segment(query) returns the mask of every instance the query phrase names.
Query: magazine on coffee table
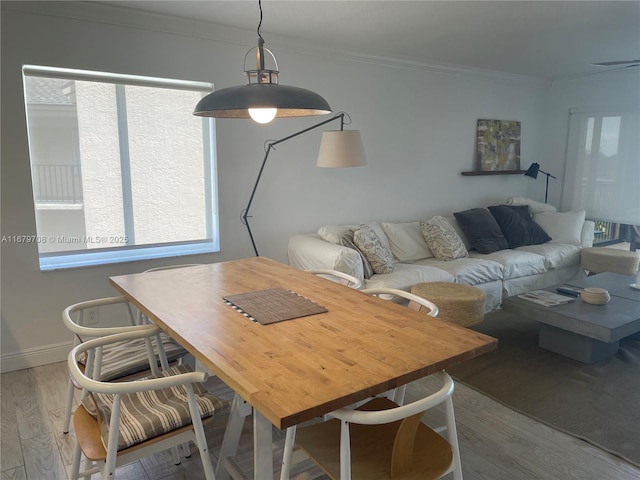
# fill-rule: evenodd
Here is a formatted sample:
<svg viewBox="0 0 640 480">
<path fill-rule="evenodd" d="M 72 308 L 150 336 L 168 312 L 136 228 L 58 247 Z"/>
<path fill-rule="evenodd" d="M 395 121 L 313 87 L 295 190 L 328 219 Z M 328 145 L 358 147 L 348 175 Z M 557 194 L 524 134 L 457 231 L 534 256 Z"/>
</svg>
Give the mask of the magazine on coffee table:
<svg viewBox="0 0 640 480">
<path fill-rule="evenodd" d="M 573 302 L 577 299 L 576 298 L 558 294 L 542 290 L 536 290 L 521 294 L 517 297 L 546 307 L 550 307 Z"/>
</svg>

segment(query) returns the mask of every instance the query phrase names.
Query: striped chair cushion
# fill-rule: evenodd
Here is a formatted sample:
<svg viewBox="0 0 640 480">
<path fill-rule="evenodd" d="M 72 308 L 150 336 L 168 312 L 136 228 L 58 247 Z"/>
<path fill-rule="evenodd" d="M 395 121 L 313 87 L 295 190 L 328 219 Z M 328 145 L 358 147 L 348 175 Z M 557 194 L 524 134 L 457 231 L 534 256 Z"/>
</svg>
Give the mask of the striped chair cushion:
<svg viewBox="0 0 640 480">
<path fill-rule="evenodd" d="M 110 344 L 103 348 L 102 358 L 101 381 L 109 381 L 144 371 L 149 369 L 149 362 L 144 338 L 118 343 Z M 166 334 L 161 333 L 162 342 L 167 358 L 170 363 L 187 354 L 187 351 Z M 79 361 L 84 364 L 84 358 Z"/>
<path fill-rule="evenodd" d="M 187 394 L 184 385 L 158 390 L 122 395 L 119 435 L 118 440 L 118 450 L 124 449 L 184 426 L 191 424 Z M 96 413 L 94 398 L 100 413 L 100 429 L 103 442 L 106 450 L 108 444 L 110 419 L 113 406 L 114 395 L 95 393 L 91 396 L 86 396 L 82 401 L 83 406 L 95 419 Z M 229 412 L 229 402 L 210 394 L 202 384 L 192 384 L 202 419 L 215 415 L 223 415 Z M 188 367 L 181 365 L 160 373 L 165 377 L 191 371 Z"/>
</svg>

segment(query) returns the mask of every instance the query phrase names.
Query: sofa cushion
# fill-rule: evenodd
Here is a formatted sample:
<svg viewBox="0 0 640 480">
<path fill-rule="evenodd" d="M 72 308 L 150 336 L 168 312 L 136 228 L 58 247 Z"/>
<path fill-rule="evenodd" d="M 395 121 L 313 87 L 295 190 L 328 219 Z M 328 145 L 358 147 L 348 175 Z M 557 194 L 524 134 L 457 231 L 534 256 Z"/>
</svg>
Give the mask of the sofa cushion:
<svg viewBox="0 0 640 480">
<path fill-rule="evenodd" d="M 556 212 L 556 207 L 550 204 L 538 202 L 528 198 L 522 197 L 510 197 L 504 202 L 508 205 L 527 205 L 531 214 L 539 213 L 544 212 Z"/>
<path fill-rule="evenodd" d="M 431 218 L 432 219 L 420 221 L 420 228 L 427 244 L 433 253 L 436 259 L 440 260 L 449 261 L 459 258 L 463 258 L 468 256 L 468 252 L 462 241 L 449 222 L 444 218 L 440 216 L 435 216 Z"/>
<path fill-rule="evenodd" d="M 453 262 L 441 261 L 434 258 L 429 258 L 414 262 L 415 265 L 421 265 L 433 267 L 441 269 L 451 274 L 457 283 L 461 283 L 471 285 L 476 285 L 501 280 L 503 279 L 504 269 L 503 265 L 494 261 L 482 258 L 460 258 Z"/>
<path fill-rule="evenodd" d="M 372 228 L 367 225 L 362 224 L 354 230 L 354 242 L 358 249 L 363 254 L 375 273 L 384 274 L 392 273 L 394 269 L 393 266 L 393 257 L 390 251 L 382 242 L 378 234 Z"/>
<path fill-rule="evenodd" d="M 454 277 L 449 273 L 441 269 L 429 266 L 405 263 L 396 263 L 394 266 L 394 272 L 390 274 L 375 274 L 369 279 L 365 281 L 365 288 L 375 288 L 379 287 L 392 288 L 397 288 L 403 290 L 410 291 L 410 288 L 417 283 L 428 282 L 454 282 Z"/>
<path fill-rule="evenodd" d="M 543 256 L 545 260 L 545 267 L 550 270 L 580 264 L 580 246 L 570 244 L 548 243 L 543 245 L 534 245 L 524 246 L 517 249 L 519 251 L 525 251 L 537 254 Z"/>
<path fill-rule="evenodd" d="M 349 229 L 342 235 L 340 239 L 339 244 L 354 250 L 359 254 L 362 261 L 363 267 L 363 277 L 366 279 L 370 278 L 374 273 L 371 265 L 363 253 L 359 249 L 354 242 L 354 229 Z"/>
<path fill-rule="evenodd" d="M 497 205 L 499 206 L 489 206 L 488 209 L 497 222 L 511 249 L 527 245 L 535 245 L 547 242 L 551 239 L 541 227 L 531 219 L 528 205 L 516 206 Z"/>
<path fill-rule="evenodd" d="M 420 222 L 397 223 L 392 223 L 384 222 L 380 224 L 388 239 L 391 251 L 396 258 L 401 262 L 408 262 L 433 257 L 433 254 L 428 246 L 420 228 Z"/>
<path fill-rule="evenodd" d="M 548 212 L 538 213 L 533 216 L 533 220 L 544 229 L 544 230 L 551 238 L 551 243 L 561 243 L 577 245 L 581 245 L 581 234 L 585 218 L 585 210 L 560 213 L 561 212 Z"/>
<path fill-rule="evenodd" d="M 545 258 L 541 255 L 518 249 L 514 250 L 507 249 L 484 255 L 476 252 L 470 252 L 470 256 L 474 258 L 480 258 L 497 262 L 504 266 L 504 280 L 543 273 L 546 271 L 545 264 Z"/>
<path fill-rule="evenodd" d="M 483 254 L 488 254 L 497 251 L 509 248 L 508 243 L 503 234 L 498 224 L 487 208 L 474 208 L 453 214 L 471 243 L 472 248 Z"/>
<path fill-rule="evenodd" d="M 355 229 L 359 225 L 323 225 L 318 229 L 317 234 L 324 240 L 330 243 L 335 244 L 340 244 L 340 240 L 343 235 L 349 230 Z"/>
</svg>

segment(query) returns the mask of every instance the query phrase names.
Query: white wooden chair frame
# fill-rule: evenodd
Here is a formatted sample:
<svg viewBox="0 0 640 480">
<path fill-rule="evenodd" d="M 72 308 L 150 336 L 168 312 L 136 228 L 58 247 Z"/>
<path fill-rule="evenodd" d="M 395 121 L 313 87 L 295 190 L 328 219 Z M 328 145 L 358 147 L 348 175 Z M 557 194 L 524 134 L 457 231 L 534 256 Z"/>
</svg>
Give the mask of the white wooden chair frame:
<svg viewBox="0 0 640 480">
<path fill-rule="evenodd" d="M 437 317 L 439 311 L 437 306 L 433 302 L 404 290 L 382 287 L 370 288 L 362 290 L 362 292 L 371 295 L 379 296 L 382 295 L 388 295 L 396 297 L 400 297 L 408 300 L 407 308 L 417 311 L 420 311 L 422 307 L 427 308 L 429 311 L 425 313 L 432 317 Z M 403 405 L 406 389 L 406 385 L 404 385 L 387 392 L 382 395 L 392 400 L 399 405 Z"/>
<path fill-rule="evenodd" d="M 74 347 L 86 340 L 121 333 L 126 333 L 138 330 L 131 305 L 126 298 L 119 296 L 98 299 L 76 303 L 68 307 L 63 311 L 62 318 L 64 324 L 74 335 Z M 105 306 L 123 304 L 126 314 L 126 320 L 128 325 L 116 327 L 95 327 L 82 325 L 84 311 L 91 308 L 99 308 Z M 66 410 L 63 425 L 63 433 L 68 434 L 73 406 L 74 392 L 74 385 L 70 380 L 68 390 Z M 164 369 L 168 368 L 168 364 L 162 343 L 160 340 L 157 344 L 158 352 L 162 367 Z M 87 364 L 85 368 L 85 372 L 89 372 L 94 379 L 97 373 L 92 365 Z"/>
<path fill-rule="evenodd" d="M 369 425 L 389 423 L 407 418 L 417 414 L 423 413 L 432 408 L 444 403 L 445 409 L 445 425 L 434 430 L 439 433 L 446 431 L 446 438 L 452 450 L 452 461 L 450 466 L 440 477 L 453 472 L 453 480 L 462 480 L 462 471 L 452 398 L 454 383 L 450 376 L 443 371 L 435 374 L 443 383 L 442 387 L 436 392 L 409 404 L 385 410 L 375 411 L 363 411 L 344 408 L 331 412 L 328 416 L 341 420 L 340 439 L 340 480 L 351 480 L 351 445 L 349 427 L 350 423 Z M 280 479 L 284 480 L 289 478 L 291 451 L 284 451 L 283 465 Z M 287 431 L 287 439 L 291 445 L 295 436 L 296 427 L 290 427 Z"/>
<path fill-rule="evenodd" d="M 77 359 L 79 354 L 88 352 L 87 364 L 95 365 L 96 369 L 100 367 L 100 353 L 103 346 L 112 343 L 145 337 L 151 369 L 154 370 L 155 356 L 151 340 L 154 337 L 159 337 L 160 329 L 153 325 L 142 325 L 128 332 L 98 338 L 84 342 L 74 347 L 68 357 L 68 366 L 71 377 L 84 391 L 111 394 L 115 395 L 109 428 L 109 441 L 106 447 L 106 458 L 102 467 L 87 459 L 87 470 L 80 473 L 81 448 L 79 438 L 74 451 L 72 466 L 72 478 L 76 479 L 100 472 L 103 478 L 113 478 L 117 467 L 190 441 L 198 447 L 202 461 L 206 479 L 211 480 L 215 478 L 197 402 L 191 384 L 205 381 L 208 375 L 204 372 L 193 372 L 167 377 L 127 382 L 103 382 L 95 380 L 84 374 L 78 365 Z M 121 397 L 123 394 L 168 388 L 182 384 L 187 392 L 190 413 L 192 421 L 192 428 L 175 435 L 170 433 L 129 448 L 118 454 L 117 447 L 120 418 Z"/>
<path fill-rule="evenodd" d="M 427 315 L 436 318 L 439 312 L 438 308 L 433 302 L 406 291 L 398 289 L 381 287 L 375 288 L 361 289 L 362 293 L 375 296 L 386 295 L 403 298 L 408 301 L 407 307 L 419 312 L 422 307 L 428 309 Z M 283 460 L 281 474 L 281 480 L 288 480 L 289 474 L 292 463 L 294 443 L 295 443 L 295 427 L 291 427 L 287 429 L 283 453 Z M 406 389 L 406 385 L 388 391 L 380 395 L 390 399 L 399 405 L 403 405 Z M 352 406 L 353 408 L 365 403 L 365 400 Z M 325 272 L 321 270 L 306 270 L 313 273 L 318 272 Z M 323 418 L 326 420 L 333 414 L 328 414 Z M 349 275 L 343 274 L 349 277 Z"/>
<path fill-rule="evenodd" d="M 339 283 L 354 289 L 359 290 L 363 287 L 362 282 L 357 278 L 353 276 L 336 270 L 328 269 L 309 269 L 305 272 L 311 273 L 316 275 L 329 276 L 339 279 Z"/>
</svg>

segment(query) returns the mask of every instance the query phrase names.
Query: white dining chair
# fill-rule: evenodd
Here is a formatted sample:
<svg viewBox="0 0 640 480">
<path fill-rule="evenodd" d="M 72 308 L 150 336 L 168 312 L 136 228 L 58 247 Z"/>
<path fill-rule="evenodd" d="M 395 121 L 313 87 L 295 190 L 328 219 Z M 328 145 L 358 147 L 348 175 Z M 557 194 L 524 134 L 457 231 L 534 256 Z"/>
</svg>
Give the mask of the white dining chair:
<svg viewBox="0 0 640 480">
<path fill-rule="evenodd" d="M 290 430 L 296 438 L 296 442 L 322 469 L 331 479 L 338 480 L 437 479 L 452 472 L 454 480 L 462 480 L 462 471 L 452 397 L 455 383 L 445 371 L 432 375 L 440 380 L 441 386 L 437 391 L 406 405 L 400 406 L 388 399 L 377 397 L 356 409 L 340 409 L 330 413 L 331 420 Z M 444 424 L 433 429 L 421 421 L 425 411 L 444 404 Z"/>
<path fill-rule="evenodd" d="M 62 314 L 63 323 L 73 334 L 74 347 L 87 340 L 104 336 L 133 331 L 137 329 L 133 308 L 126 298 L 118 296 L 80 302 L 67 307 Z M 88 370 L 84 359 L 80 359 L 80 367 L 89 373 L 91 377 L 103 381 L 108 381 L 126 377 L 147 371 L 149 367 L 144 340 L 135 340 L 111 345 L 101 350 L 101 371 L 93 371 L 91 365 Z M 157 362 L 151 366 L 156 368 L 159 362 L 161 369 L 168 369 L 170 364 L 183 356 L 187 352 L 164 333 L 155 344 Z M 63 422 L 63 433 L 68 433 L 74 400 L 74 383 L 69 383 L 65 416 Z M 101 326 L 101 324 L 88 324 L 91 313 L 99 318 L 111 317 L 110 325 L 114 324 L 119 326 Z"/>
<path fill-rule="evenodd" d="M 76 441 L 73 455 L 71 476 L 73 480 L 100 472 L 102 479 L 114 478 L 116 467 L 188 442 L 193 442 L 199 450 L 206 480 L 214 480 L 214 473 L 202 423 L 203 419 L 228 413 L 229 405 L 227 401 L 210 394 L 202 384 L 208 376 L 203 372 L 192 372 L 184 364 L 159 373 L 151 339 L 159 337 L 160 329 L 153 325 L 142 325 L 128 332 L 88 340 L 74 347 L 68 356 L 68 367 L 71 378 L 86 393 L 74 414 L 74 426 Z M 154 375 L 131 382 L 103 382 L 90 377 L 79 365 L 79 359 L 83 358 L 98 371 L 101 367 L 102 351 L 109 346 L 141 340 L 146 344 L 148 367 Z M 81 456 L 85 456 L 85 470 L 80 472 Z"/>
<path fill-rule="evenodd" d="M 361 291 L 364 293 L 393 301 L 403 300 L 405 305 L 412 310 L 421 311 L 432 317 L 437 317 L 439 312 L 438 307 L 432 302 L 424 298 L 403 290 L 390 288 L 379 287 L 377 288 L 368 288 Z M 401 405 L 403 404 L 406 390 L 406 384 L 395 389 L 390 390 L 383 395 Z"/>
<path fill-rule="evenodd" d="M 437 317 L 438 313 L 438 308 L 433 302 L 404 290 L 380 287 L 376 288 L 361 289 L 362 293 L 394 301 L 403 300 L 406 306 L 412 310 L 423 311 L 429 316 L 433 317 Z M 295 440 L 295 427 L 291 427 L 287 429 L 283 451 L 283 456 L 281 480 L 288 479 L 293 459 L 293 452 Z M 393 401 L 398 405 L 403 405 L 406 389 L 406 385 L 401 386 L 387 391 L 377 396 Z M 352 407 L 356 407 L 365 402 L 360 402 Z M 325 415 L 323 419 L 327 420 L 329 415 Z"/>
<path fill-rule="evenodd" d="M 354 276 L 336 270 L 328 269 L 307 269 L 306 272 L 325 277 L 338 282 L 346 286 L 359 290 L 362 288 L 362 281 Z"/>
</svg>

